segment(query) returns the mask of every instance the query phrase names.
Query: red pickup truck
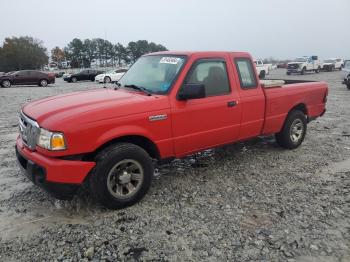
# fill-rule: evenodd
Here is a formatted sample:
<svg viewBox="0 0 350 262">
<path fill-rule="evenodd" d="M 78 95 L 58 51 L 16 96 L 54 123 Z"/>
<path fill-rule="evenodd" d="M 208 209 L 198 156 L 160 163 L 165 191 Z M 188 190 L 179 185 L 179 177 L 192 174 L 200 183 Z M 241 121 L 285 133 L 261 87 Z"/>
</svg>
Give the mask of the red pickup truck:
<svg viewBox="0 0 350 262">
<path fill-rule="evenodd" d="M 304 140 L 308 122 L 324 114 L 328 91 L 327 83 L 323 82 L 292 81 L 288 80 L 262 84 L 258 79 L 250 54 L 242 52 L 160 52 L 142 56 L 122 78 L 115 89 L 99 89 L 60 95 L 32 102 L 24 106 L 20 114 L 20 133 L 16 142 L 17 157 L 27 176 L 36 184 L 44 188 L 60 199 L 70 199 L 84 182 L 88 185 L 94 197 L 105 206 L 114 209 L 129 206 L 140 200 L 146 193 L 150 186 L 154 171 L 154 160 L 162 160 L 182 157 L 202 150 L 249 139 L 258 136 L 275 134 L 277 143 L 285 148 L 292 149 L 297 148 Z"/>
</svg>

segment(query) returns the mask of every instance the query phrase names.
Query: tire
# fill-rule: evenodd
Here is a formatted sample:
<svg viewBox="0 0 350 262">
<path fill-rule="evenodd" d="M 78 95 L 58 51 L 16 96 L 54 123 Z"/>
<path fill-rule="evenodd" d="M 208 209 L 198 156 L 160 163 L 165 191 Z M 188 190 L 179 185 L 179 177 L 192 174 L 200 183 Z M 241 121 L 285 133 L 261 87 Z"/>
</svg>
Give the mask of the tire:
<svg viewBox="0 0 350 262">
<path fill-rule="evenodd" d="M 107 76 L 105 77 L 104 78 L 104 83 L 110 83 L 111 82 L 111 78 Z"/>
<path fill-rule="evenodd" d="M 285 73 L 288 75 L 291 75 L 291 73 L 289 72 Z"/>
<path fill-rule="evenodd" d="M 3 80 L 5 81 L 2 81 L 1 86 L 4 88 L 10 88 L 12 85 L 11 81 L 7 80 Z"/>
<path fill-rule="evenodd" d="M 261 79 L 264 79 L 266 74 L 265 71 L 261 71 L 259 75 L 260 80 Z"/>
<path fill-rule="evenodd" d="M 350 84 L 347 84 L 347 89 L 349 89 L 350 91 Z"/>
<path fill-rule="evenodd" d="M 305 74 L 306 68 L 304 68 L 306 67 L 302 68 L 302 70 L 300 74 L 303 75 Z"/>
<path fill-rule="evenodd" d="M 294 110 L 289 113 L 283 127 L 281 131 L 275 135 L 276 138 L 276 142 L 282 147 L 288 149 L 294 149 L 300 146 L 304 139 L 306 134 L 307 128 L 307 120 L 305 115 L 302 111 L 296 110 Z"/>
<path fill-rule="evenodd" d="M 77 82 L 77 78 L 75 77 L 74 76 L 71 80 L 71 82 L 76 83 Z"/>
<path fill-rule="evenodd" d="M 133 205 L 134 204 L 141 200 L 148 191 L 152 181 L 154 170 L 152 160 L 146 151 L 140 147 L 130 143 L 120 143 L 108 147 L 96 156 L 96 165 L 90 174 L 89 181 L 90 189 L 92 194 L 100 204 L 110 209 L 118 209 Z M 134 168 L 134 173 L 129 169 Z M 118 173 L 114 172 L 119 169 Z"/>
<path fill-rule="evenodd" d="M 319 68 L 315 70 L 315 73 L 319 73 L 320 72 L 320 68 Z"/>
<path fill-rule="evenodd" d="M 41 79 L 39 82 L 39 86 L 43 87 L 47 87 L 48 85 L 48 80 L 44 79 Z"/>
</svg>

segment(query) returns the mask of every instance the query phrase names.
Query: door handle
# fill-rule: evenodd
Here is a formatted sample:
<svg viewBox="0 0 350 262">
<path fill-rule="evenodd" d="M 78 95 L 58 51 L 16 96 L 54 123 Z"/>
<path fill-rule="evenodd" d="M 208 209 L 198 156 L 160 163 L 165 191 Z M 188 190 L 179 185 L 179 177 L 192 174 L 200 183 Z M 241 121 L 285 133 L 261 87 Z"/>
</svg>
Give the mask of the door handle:
<svg viewBox="0 0 350 262">
<path fill-rule="evenodd" d="M 227 102 L 227 104 L 228 107 L 233 107 L 237 105 L 237 102 L 235 101 L 231 101 Z"/>
</svg>

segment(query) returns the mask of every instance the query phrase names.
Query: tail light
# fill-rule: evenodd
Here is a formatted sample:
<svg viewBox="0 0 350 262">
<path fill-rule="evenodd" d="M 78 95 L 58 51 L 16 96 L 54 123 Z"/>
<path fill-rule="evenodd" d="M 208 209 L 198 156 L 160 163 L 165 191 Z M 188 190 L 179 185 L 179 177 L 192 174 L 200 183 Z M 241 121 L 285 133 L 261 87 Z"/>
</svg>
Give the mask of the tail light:
<svg viewBox="0 0 350 262">
<path fill-rule="evenodd" d="M 327 101 L 328 93 L 328 89 L 327 87 L 324 97 L 323 102 L 326 103 Z"/>
</svg>

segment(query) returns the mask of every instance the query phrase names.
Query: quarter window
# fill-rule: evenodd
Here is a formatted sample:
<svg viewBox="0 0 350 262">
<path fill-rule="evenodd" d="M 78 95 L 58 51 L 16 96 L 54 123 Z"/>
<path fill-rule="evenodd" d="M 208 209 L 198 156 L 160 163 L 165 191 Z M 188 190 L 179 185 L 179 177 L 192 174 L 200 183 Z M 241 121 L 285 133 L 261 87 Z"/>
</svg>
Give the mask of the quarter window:
<svg viewBox="0 0 350 262">
<path fill-rule="evenodd" d="M 257 86 L 257 82 L 254 70 L 253 71 L 253 66 L 250 59 L 246 58 L 238 58 L 234 60 L 237 68 L 241 87 L 245 89 L 249 89 L 258 87 Z"/>
<path fill-rule="evenodd" d="M 230 93 L 230 89 L 228 77 L 226 68 L 226 64 L 224 61 L 216 60 L 198 60 L 192 68 L 192 69 L 186 77 L 185 84 L 203 84 L 206 92 L 206 96 L 216 96 Z"/>
</svg>

